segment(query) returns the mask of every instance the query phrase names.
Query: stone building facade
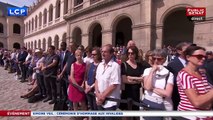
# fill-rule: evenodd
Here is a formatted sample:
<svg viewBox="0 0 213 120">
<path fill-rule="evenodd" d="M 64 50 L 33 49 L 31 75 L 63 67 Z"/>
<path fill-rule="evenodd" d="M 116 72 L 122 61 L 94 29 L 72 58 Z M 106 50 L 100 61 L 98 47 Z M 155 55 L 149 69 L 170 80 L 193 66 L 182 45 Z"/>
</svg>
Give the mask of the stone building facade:
<svg viewBox="0 0 213 120">
<path fill-rule="evenodd" d="M 58 49 L 60 42 L 65 41 L 68 43 L 74 41 L 85 46 L 101 46 L 108 43 L 112 44 L 115 46 L 125 45 L 131 39 L 135 41 L 138 47 L 145 51 L 151 49 L 158 48 L 169 45 L 175 46 L 178 43 L 182 41 L 188 41 L 203 46 L 208 50 L 212 50 L 213 42 L 213 13 L 211 12 L 213 9 L 213 4 L 212 0 L 138 0 L 39 0 L 34 5 L 30 7 L 28 16 L 24 19 L 25 31 L 24 43 L 29 48 L 41 48 L 46 49 L 48 45 L 55 45 Z M 206 20 L 202 22 L 191 22 L 186 16 L 186 7 L 206 7 Z"/>
<path fill-rule="evenodd" d="M 23 36 L 24 38 L 24 22 L 23 17 L 15 17 L 7 16 L 7 7 L 17 7 L 6 3 L 0 2 L 0 48 L 12 49 L 13 47 L 18 45 L 20 47 L 24 45 Z"/>
</svg>

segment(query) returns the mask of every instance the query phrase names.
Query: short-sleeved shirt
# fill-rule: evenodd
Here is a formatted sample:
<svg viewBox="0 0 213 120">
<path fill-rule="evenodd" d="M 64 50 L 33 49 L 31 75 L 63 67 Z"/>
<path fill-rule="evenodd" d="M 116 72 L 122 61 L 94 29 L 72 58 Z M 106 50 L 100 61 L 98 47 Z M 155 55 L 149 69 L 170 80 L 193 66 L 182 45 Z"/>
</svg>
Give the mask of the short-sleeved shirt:
<svg viewBox="0 0 213 120">
<path fill-rule="evenodd" d="M 212 90 L 212 87 L 207 81 L 205 74 L 201 73 L 202 77 L 203 78 L 198 78 L 194 76 L 183 70 L 181 70 L 178 74 L 177 79 L 177 83 L 180 96 L 180 100 L 181 98 L 178 108 L 178 110 L 183 111 L 194 111 L 201 110 L 203 109 L 196 108 L 194 107 L 185 93 L 184 90 L 189 89 L 194 89 L 196 90 L 198 94 L 203 95 L 201 94 L 206 94 L 211 88 Z"/>
<path fill-rule="evenodd" d="M 52 67 L 48 67 L 44 72 L 45 75 L 54 75 L 52 74 L 56 75 L 57 73 L 58 66 L 59 60 L 59 56 L 56 54 L 52 54 L 54 55 L 49 55 L 45 58 L 44 63 L 45 67 L 46 66 L 50 65 L 53 61 L 54 60 L 58 61 L 57 62 L 57 65 L 56 65 Z"/>
<path fill-rule="evenodd" d="M 114 84 L 116 84 L 118 85 L 111 94 L 106 97 L 121 99 L 120 98 L 120 90 L 121 78 L 121 74 L 120 65 L 113 60 L 111 60 L 106 66 L 104 61 L 99 64 L 96 71 L 96 79 L 98 82 L 98 88 L 100 92 L 101 93 L 105 91 L 108 87 Z M 117 102 L 110 101 L 106 101 L 104 105 L 102 105 L 103 108 L 107 108 L 117 105 Z"/>
<path fill-rule="evenodd" d="M 165 88 L 166 82 L 166 78 L 168 75 L 167 84 L 169 83 L 173 85 L 174 83 L 174 77 L 172 73 L 167 70 L 168 69 L 162 66 L 161 70 L 154 73 L 153 75 L 152 84 L 154 88 L 166 89 Z M 149 95 L 149 96 L 162 98 L 162 97 L 155 93 L 154 92 L 145 90 L 145 95 Z M 152 68 L 146 68 L 144 71 L 143 77 L 144 75 L 144 77 L 149 75 L 151 71 Z"/>
</svg>

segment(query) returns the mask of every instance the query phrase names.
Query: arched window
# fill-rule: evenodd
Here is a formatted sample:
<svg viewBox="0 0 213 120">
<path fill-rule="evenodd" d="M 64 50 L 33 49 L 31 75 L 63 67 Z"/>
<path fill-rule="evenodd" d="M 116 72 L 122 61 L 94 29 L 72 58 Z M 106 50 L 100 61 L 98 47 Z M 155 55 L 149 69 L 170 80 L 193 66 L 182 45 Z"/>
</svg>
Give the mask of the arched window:
<svg viewBox="0 0 213 120">
<path fill-rule="evenodd" d="M 42 24 L 42 13 L 40 11 L 39 16 L 39 26 L 43 25 Z"/>
<path fill-rule="evenodd" d="M 28 25 L 28 21 L 26 24 L 26 33 L 28 33 L 28 27 L 29 29 Z"/>
<path fill-rule="evenodd" d="M 20 34 L 21 32 L 21 28 L 19 24 L 13 24 L 13 33 Z"/>
<path fill-rule="evenodd" d="M 37 27 L 37 19 L 38 19 L 36 14 L 35 21 L 35 30 Z"/>
<path fill-rule="evenodd" d="M 34 30 L 34 18 L 32 18 L 32 30 Z"/>
<path fill-rule="evenodd" d="M 0 23 L 0 33 L 3 33 L 4 32 L 3 25 L 4 24 Z"/>
<path fill-rule="evenodd" d="M 29 28 L 28 30 L 30 33 L 31 29 L 31 21 L 29 21 Z"/>
<path fill-rule="evenodd" d="M 76 6 L 84 2 L 82 1 L 84 0 L 74 0 L 74 6 Z"/>
<path fill-rule="evenodd" d="M 68 12 L 68 0 L 64 0 L 64 14 L 67 14 Z"/>
<path fill-rule="evenodd" d="M 56 14 L 55 18 L 59 18 L 60 16 L 60 9 L 61 5 L 60 0 L 57 0 L 56 5 Z"/>
<path fill-rule="evenodd" d="M 53 20 L 53 5 L 51 4 L 49 8 L 49 22 Z"/>
<path fill-rule="evenodd" d="M 44 9 L 43 17 L 44 15 L 43 20 L 43 24 L 46 24 L 47 22 L 47 9 Z"/>
</svg>

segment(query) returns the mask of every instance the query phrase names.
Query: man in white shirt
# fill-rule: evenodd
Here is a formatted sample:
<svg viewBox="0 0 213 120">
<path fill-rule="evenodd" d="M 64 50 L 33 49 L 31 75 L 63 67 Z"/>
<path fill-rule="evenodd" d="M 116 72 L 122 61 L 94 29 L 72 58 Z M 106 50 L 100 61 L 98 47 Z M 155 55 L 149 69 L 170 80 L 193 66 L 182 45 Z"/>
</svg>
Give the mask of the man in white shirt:
<svg viewBox="0 0 213 120">
<path fill-rule="evenodd" d="M 121 81 L 120 66 L 112 59 L 114 51 L 112 45 L 108 44 L 102 47 L 102 56 L 103 60 L 99 65 L 97 68 L 96 74 L 95 89 L 96 99 L 97 105 L 100 107 L 97 109 L 102 110 L 116 110 L 117 108 L 117 102 L 105 100 L 107 98 L 115 98 L 120 99 L 120 89 Z M 110 117 L 104 117 L 100 119 L 103 120 L 113 120 L 116 118 Z"/>
</svg>

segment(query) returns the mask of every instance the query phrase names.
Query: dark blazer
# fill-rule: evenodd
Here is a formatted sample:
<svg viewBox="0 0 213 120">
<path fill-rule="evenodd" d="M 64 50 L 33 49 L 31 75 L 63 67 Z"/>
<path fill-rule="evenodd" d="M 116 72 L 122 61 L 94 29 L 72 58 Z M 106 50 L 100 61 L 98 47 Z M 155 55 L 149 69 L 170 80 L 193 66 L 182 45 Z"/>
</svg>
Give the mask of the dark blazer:
<svg viewBox="0 0 213 120">
<path fill-rule="evenodd" d="M 18 61 L 20 62 L 24 62 L 28 54 L 28 52 L 24 51 L 22 52 L 20 52 L 18 56 Z"/>
<path fill-rule="evenodd" d="M 208 82 L 213 85 L 213 59 L 209 60 L 205 65 L 205 67 L 207 75 Z"/>
<path fill-rule="evenodd" d="M 172 97 L 173 105 L 173 109 L 176 110 L 177 110 L 177 107 L 180 101 L 180 98 L 177 85 L 176 80 L 177 75 L 180 70 L 184 68 L 184 66 L 178 58 L 179 57 L 176 57 L 172 60 L 171 60 L 167 66 L 167 69 L 174 74 L 174 83 Z"/>
<path fill-rule="evenodd" d="M 60 58 L 60 70 L 62 70 L 66 63 L 71 53 L 67 50 L 66 49 L 64 59 L 62 59 L 63 57 L 62 58 L 63 55 L 61 51 Z"/>
<path fill-rule="evenodd" d="M 70 73 L 72 62 L 73 64 L 76 60 L 75 55 L 71 53 L 68 58 L 68 59 L 66 63 L 67 64 L 66 73 L 68 75 L 70 75 Z"/>
</svg>

